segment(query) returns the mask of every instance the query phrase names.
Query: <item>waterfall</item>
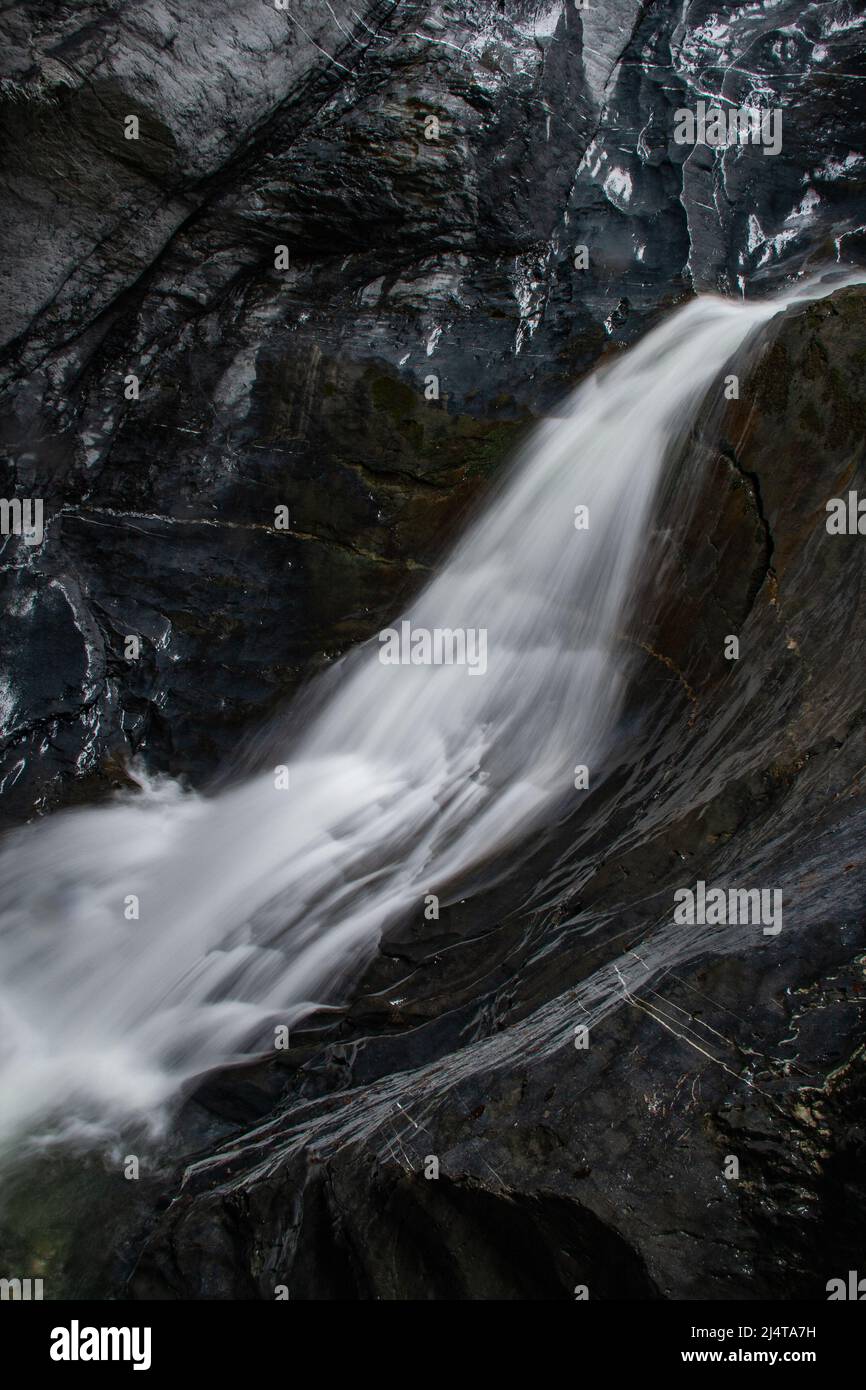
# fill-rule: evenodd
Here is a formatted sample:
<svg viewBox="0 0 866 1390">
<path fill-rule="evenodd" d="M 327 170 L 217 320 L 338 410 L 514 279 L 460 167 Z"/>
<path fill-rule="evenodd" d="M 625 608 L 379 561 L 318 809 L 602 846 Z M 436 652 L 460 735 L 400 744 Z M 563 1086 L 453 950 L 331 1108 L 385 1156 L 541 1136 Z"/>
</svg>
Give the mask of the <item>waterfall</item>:
<svg viewBox="0 0 866 1390">
<path fill-rule="evenodd" d="M 190 793 L 165 778 L 99 807 L 61 812 L 7 836 L 0 865 L 0 1137 L 98 1135 L 134 1119 L 158 1125 L 170 1104 L 197 1076 L 272 1047 L 275 1026 L 294 1024 L 353 977 L 394 922 L 423 914 L 425 895 L 443 892 L 522 841 L 571 796 L 578 764 L 601 779 L 628 676 L 617 634 L 626 622 L 666 456 L 730 360 L 756 330 L 794 301 L 839 289 L 839 281 L 758 303 L 696 298 L 574 391 L 560 417 L 537 428 L 482 513 L 403 617 L 412 633 L 484 633 L 486 663 L 387 664 L 385 644 L 375 639 L 331 672 L 317 693 L 316 709 L 281 773 L 272 767 L 210 795 Z"/>
</svg>

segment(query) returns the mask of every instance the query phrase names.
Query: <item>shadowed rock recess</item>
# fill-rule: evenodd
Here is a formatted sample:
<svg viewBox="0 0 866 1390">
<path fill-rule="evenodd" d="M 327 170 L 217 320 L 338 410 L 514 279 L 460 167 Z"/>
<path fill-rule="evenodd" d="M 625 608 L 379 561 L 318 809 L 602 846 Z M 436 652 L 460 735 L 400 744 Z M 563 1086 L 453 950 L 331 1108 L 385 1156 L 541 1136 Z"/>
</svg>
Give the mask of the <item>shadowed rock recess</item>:
<svg viewBox="0 0 866 1390">
<path fill-rule="evenodd" d="M 2 537 L 2 815 L 6 826 L 129 783 L 131 759 L 205 787 L 311 675 L 381 628 L 419 588 L 517 440 L 599 361 L 616 356 L 694 291 L 760 297 L 813 270 L 862 264 L 866 236 L 865 21 L 855 4 L 610 2 L 587 10 L 553 0 L 463 0 L 452 4 L 309 0 L 281 11 L 260 0 L 174 0 L 70 5 L 37 0 L 4 8 L 0 401 L 3 495 L 45 499 L 43 545 Z M 714 390 L 668 464 L 634 621 L 621 643 L 639 657 L 613 758 L 601 780 L 492 887 L 397 927 L 339 1009 L 310 1017 L 276 1059 L 208 1079 L 186 1103 L 174 1138 L 139 1187 L 85 1159 L 57 1159 L 55 1194 L 4 1216 L 15 1258 L 46 1260 L 64 1293 L 145 1299 L 479 1299 L 673 1299 L 824 1299 L 827 1280 L 862 1266 L 866 1245 L 865 940 L 866 536 L 827 534 L 827 500 L 866 490 L 866 287 L 854 286 L 776 317 L 747 349 L 736 400 Z M 786 906 L 782 933 L 727 926 L 700 945 L 672 920 L 673 891 L 698 881 L 779 887 Z M 782 108 L 783 152 L 676 145 L 673 112 L 712 99 Z M 141 660 L 125 659 L 128 633 L 141 635 Z M 274 529 L 276 506 L 289 507 L 290 529 Z M 727 635 L 739 636 L 739 660 L 724 659 Z"/>
</svg>

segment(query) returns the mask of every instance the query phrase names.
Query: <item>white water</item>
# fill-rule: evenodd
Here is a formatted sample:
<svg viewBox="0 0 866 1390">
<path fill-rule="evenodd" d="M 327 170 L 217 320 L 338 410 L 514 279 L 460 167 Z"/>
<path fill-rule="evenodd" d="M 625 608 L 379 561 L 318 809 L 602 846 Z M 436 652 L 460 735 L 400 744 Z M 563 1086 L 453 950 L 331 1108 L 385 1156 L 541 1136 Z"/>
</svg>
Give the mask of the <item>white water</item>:
<svg viewBox="0 0 866 1390">
<path fill-rule="evenodd" d="M 623 693 L 622 625 L 651 522 L 652 504 L 670 442 L 689 424 L 707 389 L 754 330 L 795 299 L 831 292 L 829 287 L 756 304 L 703 298 L 690 302 L 610 368 L 590 378 L 569 400 L 567 416 L 538 428 L 495 498 L 407 614 L 415 628 L 487 628 L 488 670 L 472 677 L 464 666 L 383 666 L 375 641 L 324 686 L 322 705 L 290 761 L 290 790 L 277 790 L 272 769 L 211 797 L 186 794 L 168 781 L 105 807 L 60 813 L 9 838 L 0 862 L 0 1136 L 98 1134 L 136 1118 L 156 1123 L 190 1079 L 267 1046 L 275 1023 L 294 1023 L 353 973 L 393 921 L 423 911 L 423 901 L 521 839 L 570 794 L 576 763 L 600 775 Z M 123 904 L 130 893 L 140 899 L 140 920 L 126 921 Z M 574 507 L 589 506 L 590 529 L 574 530 Z"/>
</svg>

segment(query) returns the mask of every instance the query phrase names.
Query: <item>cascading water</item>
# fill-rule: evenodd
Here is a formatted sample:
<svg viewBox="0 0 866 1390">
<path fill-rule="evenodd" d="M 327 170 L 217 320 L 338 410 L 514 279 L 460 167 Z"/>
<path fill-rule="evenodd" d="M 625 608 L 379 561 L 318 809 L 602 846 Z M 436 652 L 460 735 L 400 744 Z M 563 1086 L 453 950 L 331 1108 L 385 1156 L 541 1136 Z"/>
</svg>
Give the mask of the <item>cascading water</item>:
<svg viewBox="0 0 866 1390">
<path fill-rule="evenodd" d="M 538 428 L 500 490 L 408 613 L 412 629 L 486 630 L 487 670 L 471 674 L 466 665 L 383 665 L 379 642 L 364 649 L 324 687 L 324 703 L 291 758 L 287 789 L 272 768 L 214 796 L 189 795 L 168 781 L 101 808 L 65 812 L 8 836 L 0 867 L 0 1136 L 100 1134 L 133 1118 L 157 1124 L 167 1105 L 194 1078 L 263 1048 L 274 1023 L 294 1023 L 355 970 L 389 924 L 526 835 L 570 791 L 576 763 L 600 772 L 623 696 L 622 629 L 668 445 L 693 417 L 707 390 L 755 329 L 793 302 L 839 289 L 840 282 L 749 305 L 708 297 L 690 302 L 611 367 L 594 375 L 573 394 L 562 417 Z M 588 507 L 589 528 L 575 529 L 575 507 Z M 125 906 L 135 894 L 141 916 L 127 921 Z"/>
</svg>

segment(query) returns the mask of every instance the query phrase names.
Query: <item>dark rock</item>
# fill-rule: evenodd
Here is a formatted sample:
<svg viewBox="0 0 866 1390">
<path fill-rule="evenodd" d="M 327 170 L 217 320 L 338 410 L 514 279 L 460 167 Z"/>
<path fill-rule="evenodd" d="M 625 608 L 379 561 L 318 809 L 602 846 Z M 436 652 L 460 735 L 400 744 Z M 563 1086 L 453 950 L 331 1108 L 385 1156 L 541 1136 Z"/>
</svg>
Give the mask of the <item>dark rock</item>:
<svg viewBox="0 0 866 1390">
<path fill-rule="evenodd" d="M 440 553 L 465 507 L 529 421 L 548 410 L 600 354 L 632 340 L 661 309 L 695 288 L 764 289 L 808 260 L 846 259 L 865 223 L 858 20 L 837 21 L 835 6 L 752 8 L 622 2 L 585 10 L 533 0 L 404 6 L 385 0 L 307 4 L 303 24 L 259 0 L 191 0 L 183 6 L 13 4 L 0 18 L 11 52 L 0 92 L 6 232 L 0 263 L 7 310 L 2 332 L 0 426 L 4 494 L 43 497 L 49 532 L 38 554 L 6 541 L 3 606 L 19 616 L 5 632 L 5 662 L 28 669 L 38 651 L 51 648 L 53 675 L 16 681 L 2 755 L 3 813 L 10 822 L 70 798 L 73 778 L 88 796 L 111 787 L 128 756 L 201 783 L 234 752 L 241 731 L 264 719 L 320 665 L 381 626 Z M 719 92 L 736 102 L 758 89 L 784 109 L 784 157 L 766 157 L 757 146 L 690 150 L 672 142 L 673 110 Z M 276 505 L 290 507 L 290 531 L 274 532 Z M 123 657 L 126 634 L 142 638 L 141 659 Z M 589 269 L 574 270 L 574 246 L 590 247 Z M 287 246 L 291 268 L 275 270 L 275 245 Z M 139 140 L 125 139 L 126 116 L 139 118 Z M 127 376 L 139 377 L 140 399 L 126 399 Z M 429 375 L 438 377 L 439 400 L 424 397 Z"/>
<path fill-rule="evenodd" d="M 296 1298 L 568 1298 L 588 1284 L 591 1298 L 824 1298 L 827 1280 L 855 1267 L 863 1239 L 864 814 L 861 782 L 866 743 L 859 670 L 866 628 L 859 538 L 827 535 L 824 504 L 841 486 L 864 487 L 862 463 L 852 465 L 849 437 L 866 406 L 862 377 L 866 293 L 850 289 L 812 307 L 789 310 L 757 343 L 739 402 L 711 409 L 672 473 L 705 457 L 704 486 L 683 527 L 660 511 L 659 532 L 680 549 L 632 702 L 638 713 L 616 775 L 497 893 L 454 906 L 429 937 L 413 926 L 386 943 L 348 1013 L 311 1054 L 305 1034 L 277 1110 L 187 1171 L 176 1198 L 145 1248 L 130 1288 L 134 1297 L 272 1298 L 281 1284 Z M 785 902 L 783 931 L 772 939 L 754 927 L 727 926 L 704 938 L 671 923 L 674 887 L 699 880 L 779 885 Z M 695 602 L 694 532 L 717 537 Z M 723 661 L 724 627 L 739 634 L 744 660 Z M 574 1028 L 590 1026 L 590 1048 L 574 1048 Z M 810 470 L 803 476 L 803 431 L 808 431 Z M 724 1176 L 730 1156 L 738 1159 L 739 1176 Z M 531 884 L 528 906 L 512 908 Z"/>
</svg>

